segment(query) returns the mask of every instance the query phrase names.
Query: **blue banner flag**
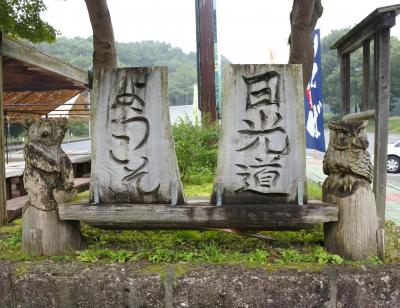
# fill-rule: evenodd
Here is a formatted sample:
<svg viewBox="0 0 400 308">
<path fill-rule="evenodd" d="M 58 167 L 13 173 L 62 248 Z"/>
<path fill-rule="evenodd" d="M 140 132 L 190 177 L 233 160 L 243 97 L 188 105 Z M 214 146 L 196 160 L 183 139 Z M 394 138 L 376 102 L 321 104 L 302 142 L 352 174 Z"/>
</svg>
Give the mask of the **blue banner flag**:
<svg viewBox="0 0 400 308">
<path fill-rule="evenodd" d="M 324 124 L 323 115 L 323 109 L 322 82 L 321 59 L 320 29 L 318 29 L 313 32 L 314 38 L 314 60 L 311 78 L 307 85 L 305 96 L 305 113 L 306 135 L 306 148 L 311 149 L 315 149 L 322 152 L 325 152 Z"/>
</svg>

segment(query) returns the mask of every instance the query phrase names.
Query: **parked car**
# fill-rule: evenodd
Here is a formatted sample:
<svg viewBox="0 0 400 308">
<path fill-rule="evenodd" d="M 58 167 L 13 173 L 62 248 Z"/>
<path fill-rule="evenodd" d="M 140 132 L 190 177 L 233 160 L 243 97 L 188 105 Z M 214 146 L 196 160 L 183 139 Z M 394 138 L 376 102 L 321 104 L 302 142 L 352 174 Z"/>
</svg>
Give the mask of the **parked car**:
<svg viewBox="0 0 400 308">
<path fill-rule="evenodd" d="M 388 145 L 388 153 L 387 168 L 387 172 L 390 173 L 399 173 L 400 171 L 400 139 L 396 142 Z"/>
</svg>

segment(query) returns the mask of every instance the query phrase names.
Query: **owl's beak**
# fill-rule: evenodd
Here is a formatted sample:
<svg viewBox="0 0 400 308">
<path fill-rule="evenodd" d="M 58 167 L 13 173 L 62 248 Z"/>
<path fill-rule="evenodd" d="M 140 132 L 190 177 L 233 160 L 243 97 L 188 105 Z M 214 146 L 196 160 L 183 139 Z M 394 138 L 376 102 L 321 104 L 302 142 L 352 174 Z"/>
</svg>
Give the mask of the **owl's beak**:
<svg viewBox="0 0 400 308">
<path fill-rule="evenodd" d="M 363 149 L 367 149 L 369 145 L 368 139 L 364 138 L 366 139 L 362 138 L 361 140 L 361 144 Z"/>
</svg>

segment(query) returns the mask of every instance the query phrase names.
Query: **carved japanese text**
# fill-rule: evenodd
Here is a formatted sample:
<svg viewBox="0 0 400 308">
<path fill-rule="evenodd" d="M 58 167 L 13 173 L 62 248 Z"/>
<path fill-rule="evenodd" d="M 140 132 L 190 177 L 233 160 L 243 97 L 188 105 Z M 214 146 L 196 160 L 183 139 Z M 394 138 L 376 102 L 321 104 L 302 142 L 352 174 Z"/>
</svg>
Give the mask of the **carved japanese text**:
<svg viewBox="0 0 400 308">
<path fill-rule="evenodd" d="M 289 139 L 284 125 L 283 116 L 280 112 L 280 98 L 279 91 L 280 75 L 274 71 L 270 71 L 251 77 L 241 76 L 247 87 L 247 97 L 244 103 L 242 123 L 243 123 L 243 129 L 238 130 L 239 139 L 240 146 L 235 150 L 238 152 L 246 152 L 245 161 L 239 161 L 234 164 L 238 170 L 236 174 L 242 178 L 242 186 L 237 191 L 247 190 L 262 193 L 267 193 L 275 186 L 281 175 L 281 171 L 285 164 L 285 157 L 290 151 Z"/>
</svg>

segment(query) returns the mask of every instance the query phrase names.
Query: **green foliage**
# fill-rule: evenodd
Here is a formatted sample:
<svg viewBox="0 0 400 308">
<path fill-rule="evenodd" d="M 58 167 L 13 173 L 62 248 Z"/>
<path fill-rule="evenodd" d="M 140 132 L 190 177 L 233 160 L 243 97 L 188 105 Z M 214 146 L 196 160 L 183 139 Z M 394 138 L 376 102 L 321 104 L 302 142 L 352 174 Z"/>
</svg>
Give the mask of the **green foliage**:
<svg viewBox="0 0 400 308">
<path fill-rule="evenodd" d="M 168 66 L 168 88 L 170 105 L 183 105 L 192 104 L 193 100 L 193 86 L 197 81 L 197 69 L 196 54 L 192 52 L 188 53 L 184 53 L 181 48 L 173 47 L 169 43 L 154 41 L 144 41 L 140 42 L 122 43 L 116 42 L 116 46 L 119 66 L 123 67 L 148 66 Z M 85 69 L 90 69 L 92 65 L 93 46 L 91 37 L 86 39 L 81 37 L 69 38 L 60 37 L 55 44 L 43 44 L 37 45 L 40 49 L 78 67 Z M 230 63 L 226 58 L 222 57 L 222 64 Z"/>
<path fill-rule="evenodd" d="M 9 128 L 7 125 L 5 129 L 6 130 L 5 134 L 10 135 L 8 136 L 12 137 L 7 139 L 8 144 L 16 143 L 18 142 L 22 142 L 23 138 L 26 138 L 26 130 L 23 125 L 22 123 L 9 123 Z"/>
<path fill-rule="evenodd" d="M 275 261 L 276 263 L 283 264 L 304 262 L 305 263 L 331 264 L 342 264 L 344 261 L 344 259 L 337 255 L 329 254 L 323 247 L 319 246 L 313 246 L 310 251 L 306 253 L 302 253 L 296 249 L 283 249 L 279 251 L 280 255 Z"/>
<path fill-rule="evenodd" d="M 74 137 L 88 137 L 89 135 L 89 122 L 84 120 L 70 120 L 69 123 L 69 133 Z"/>
<path fill-rule="evenodd" d="M 40 18 L 40 13 L 45 11 L 46 7 L 43 0 L 0 0 L 0 31 L 13 36 L 29 40 L 34 43 L 43 42 L 43 41 L 50 42 L 54 41 L 58 32 L 51 26 Z"/>
<path fill-rule="evenodd" d="M 175 142 L 175 146 L 182 182 L 190 184 L 198 184 L 209 183 L 213 181 L 214 173 L 217 164 L 218 130 L 216 126 L 202 127 L 198 122 L 193 125 L 187 117 L 174 125 L 172 129 Z"/>
<path fill-rule="evenodd" d="M 339 59 L 336 51 L 329 48 L 341 37 L 351 29 L 346 27 L 345 29 L 335 30 L 321 39 L 322 57 L 321 61 L 322 66 L 324 102 L 329 105 L 332 113 L 339 114 L 340 101 L 341 99 L 340 92 Z M 359 108 L 361 104 L 363 84 L 362 69 L 362 47 L 351 55 L 350 74 L 351 78 L 350 83 L 350 99 L 351 107 L 353 111 L 358 107 Z M 400 99 L 400 71 L 398 68 L 400 65 L 400 43 L 399 39 L 395 37 L 391 37 L 390 56 L 391 67 L 390 68 L 390 106 L 392 111 L 396 100 Z M 373 43 L 371 43 L 371 50 L 370 85 L 373 85 Z M 373 102 L 373 86 L 370 86 L 370 101 Z"/>
<path fill-rule="evenodd" d="M 78 37 L 72 38 L 58 37 L 56 43 L 48 44 L 42 43 L 35 46 L 45 52 L 63 60 L 76 66 L 82 69 L 88 69 L 92 66 L 92 62 L 93 48 L 92 38 L 85 39 Z"/>
</svg>

